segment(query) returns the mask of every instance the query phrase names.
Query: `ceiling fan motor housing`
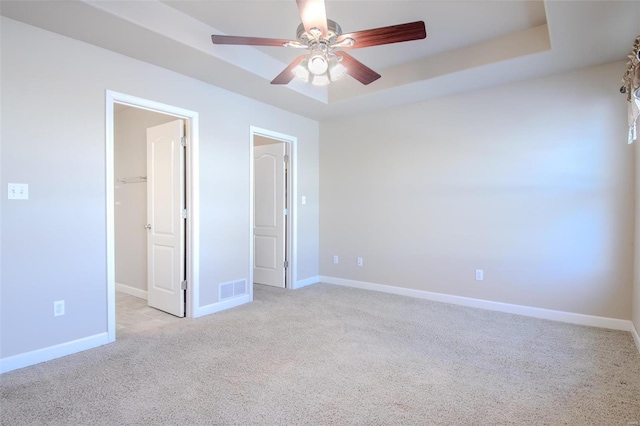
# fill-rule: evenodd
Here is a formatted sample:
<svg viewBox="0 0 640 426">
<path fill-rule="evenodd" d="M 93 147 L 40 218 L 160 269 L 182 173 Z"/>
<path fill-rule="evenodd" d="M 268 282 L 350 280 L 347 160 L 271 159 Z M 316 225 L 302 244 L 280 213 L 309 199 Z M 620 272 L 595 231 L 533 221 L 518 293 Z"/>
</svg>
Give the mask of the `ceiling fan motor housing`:
<svg viewBox="0 0 640 426">
<path fill-rule="evenodd" d="M 324 41 L 326 44 L 330 45 L 335 43 L 337 38 L 342 34 L 342 30 L 338 23 L 332 20 L 327 19 L 327 33 L 326 37 L 318 38 L 313 35 L 308 33 L 305 29 L 304 24 L 300 24 L 297 29 L 297 34 L 296 39 L 300 42 L 304 44 L 311 45 L 311 44 Z"/>
</svg>

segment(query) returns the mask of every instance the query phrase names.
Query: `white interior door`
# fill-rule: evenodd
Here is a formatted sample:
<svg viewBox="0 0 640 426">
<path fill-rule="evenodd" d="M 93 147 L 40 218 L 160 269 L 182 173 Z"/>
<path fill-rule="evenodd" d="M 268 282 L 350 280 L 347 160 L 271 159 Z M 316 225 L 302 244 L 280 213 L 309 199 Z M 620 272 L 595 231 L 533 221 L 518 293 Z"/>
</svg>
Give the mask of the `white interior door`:
<svg viewBox="0 0 640 426">
<path fill-rule="evenodd" d="M 254 282 L 284 288 L 285 284 L 285 209 L 286 205 L 285 190 L 285 162 L 286 146 L 284 142 L 254 147 Z"/>
<path fill-rule="evenodd" d="M 184 185 L 184 148 L 181 143 L 184 132 L 184 120 L 177 120 L 147 129 L 147 195 L 148 237 L 147 241 L 148 271 L 148 305 L 180 317 L 184 317 L 184 291 L 181 284 L 185 276 L 185 220 L 182 216 L 182 210 L 185 206 Z"/>
</svg>

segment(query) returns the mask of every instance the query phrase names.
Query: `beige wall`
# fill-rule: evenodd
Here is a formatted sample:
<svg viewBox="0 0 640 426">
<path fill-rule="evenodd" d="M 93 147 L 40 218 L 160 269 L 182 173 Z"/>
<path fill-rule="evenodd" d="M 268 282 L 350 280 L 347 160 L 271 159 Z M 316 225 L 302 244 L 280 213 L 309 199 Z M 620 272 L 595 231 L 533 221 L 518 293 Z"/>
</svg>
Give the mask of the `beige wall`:
<svg viewBox="0 0 640 426">
<path fill-rule="evenodd" d="M 114 189 L 115 253 L 115 263 L 116 283 L 144 291 L 147 291 L 147 230 L 143 227 L 147 222 L 147 187 L 144 181 L 124 184 L 117 181 L 117 179 L 147 175 L 146 128 L 176 120 L 174 117 L 138 108 L 124 107 L 117 107 L 114 116 L 114 174 L 116 181 Z"/>
<path fill-rule="evenodd" d="M 140 61 L 2 17 L 0 38 L 2 55 L 0 79 L 2 160 L 1 167 L 3 187 L 9 182 L 28 183 L 30 200 L 21 202 L 0 200 L 2 236 L 1 244 L 2 258 L 0 298 L 0 357 L 7 357 L 106 334 L 107 325 L 105 97 L 109 90 L 195 111 L 199 114 L 200 262 L 200 293 L 216 294 L 217 284 L 249 277 L 250 125 L 298 137 L 298 191 L 309 200 L 305 206 L 297 205 L 299 246 L 298 276 L 300 280 L 318 275 L 318 159 L 319 127 L 317 122 Z M 53 319 L 53 301 L 66 300 L 66 315 Z M 216 299 L 201 297 L 200 304 L 215 303 Z"/>
<path fill-rule="evenodd" d="M 320 270 L 322 275 L 536 307 L 623 319 L 631 319 L 633 244 L 633 157 L 626 143 L 626 105 L 618 90 L 625 65 L 616 63 L 574 72 L 415 104 L 387 111 L 321 123 L 320 163 Z M 475 269 L 484 269 L 485 281 L 475 281 Z M 364 266 L 356 267 L 356 256 L 364 257 Z M 332 264 L 333 254 L 341 256 L 339 265 Z"/>
</svg>

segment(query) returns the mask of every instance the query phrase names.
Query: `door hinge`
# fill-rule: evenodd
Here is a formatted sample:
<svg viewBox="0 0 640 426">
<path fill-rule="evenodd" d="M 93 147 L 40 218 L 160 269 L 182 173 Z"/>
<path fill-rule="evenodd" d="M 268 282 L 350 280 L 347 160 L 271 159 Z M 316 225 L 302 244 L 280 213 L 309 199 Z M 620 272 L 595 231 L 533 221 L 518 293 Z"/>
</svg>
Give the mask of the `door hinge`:
<svg viewBox="0 0 640 426">
<path fill-rule="evenodd" d="M 187 280 L 183 280 L 182 282 L 181 280 L 181 290 L 186 290 L 187 288 Z"/>
<path fill-rule="evenodd" d="M 284 162 L 287 163 L 289 162 L 289 155 L 284 155 Z"/>
<path fill-rule="evenodd" d="M 188 218 L 187 217 L 187 209 L 182 209 L 181 213 L 181 217 L 184 219 Z"/>
<path fill-rule="evenodd" d="M 289 262 L 285 260 L 284 263 L 284 267 L 285 269 L 289 267 Z"/>
<path fill-rule="evenodd" d="M 284 216 L 288 216 L 288 210 L 286 207 L 283 212 Z"/>
<path fill-rule="evenodd" d="M 181 139 L 181 146 L 186 147 L 187 145 L 187 140 L 185 136 L 182 136 Z"/>
</svg>

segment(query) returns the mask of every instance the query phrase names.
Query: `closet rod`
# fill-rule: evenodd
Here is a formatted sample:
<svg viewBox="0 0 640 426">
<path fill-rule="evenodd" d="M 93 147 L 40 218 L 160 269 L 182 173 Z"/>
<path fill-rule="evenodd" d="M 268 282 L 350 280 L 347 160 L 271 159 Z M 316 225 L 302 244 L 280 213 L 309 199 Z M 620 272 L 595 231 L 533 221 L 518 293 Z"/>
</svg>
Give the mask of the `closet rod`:
<svg viewBox="0 0 640 426">
<path fill-rule="evenodd" d="M 128 177 L 116 179 L 116 182 L 119 183 L 125 184 L 146 182 L 147 178 L 146 176 L 136 176 L 134 177 Z"/>
</svg>

